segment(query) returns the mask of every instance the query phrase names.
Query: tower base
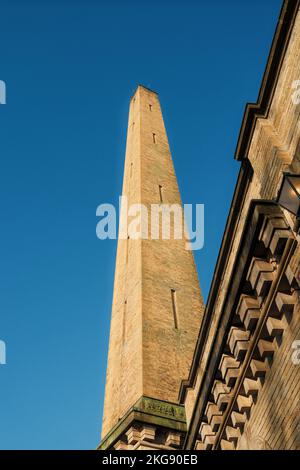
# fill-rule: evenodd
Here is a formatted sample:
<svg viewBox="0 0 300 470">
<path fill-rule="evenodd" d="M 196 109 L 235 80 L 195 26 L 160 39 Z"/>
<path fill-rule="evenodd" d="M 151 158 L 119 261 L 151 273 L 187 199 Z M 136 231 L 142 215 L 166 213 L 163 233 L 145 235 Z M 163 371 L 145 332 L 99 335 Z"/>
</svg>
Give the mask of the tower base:
<svg viewBox="0 0 300 470">
<path fill-rule="evenodd" d="M 186 420 L 184 406 L 143 396 L 142 396 L 109 433 L 102 440 L 98 448 L 100 450 L 156 450 L 160 449 L 171 450 L 182 448 L 183 443 L 186 432 Z"/>
</svg>

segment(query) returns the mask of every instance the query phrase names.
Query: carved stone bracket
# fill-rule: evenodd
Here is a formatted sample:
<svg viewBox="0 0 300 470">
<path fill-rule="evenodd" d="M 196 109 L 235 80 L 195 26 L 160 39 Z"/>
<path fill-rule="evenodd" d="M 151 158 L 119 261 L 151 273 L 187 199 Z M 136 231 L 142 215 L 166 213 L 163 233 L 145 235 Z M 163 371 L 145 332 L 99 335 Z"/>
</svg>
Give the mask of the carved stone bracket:
<svg viewBox="0 0 300 470">
<path fill-rule="evenodd" d="M 297 276 L 292 270 L 289 262 L 297 244 L 290 230 L 278 208 L 264 214 L 258 221 L 258 228 L 247 257 L 244 261 L 245 267 L 244 272 L 240 277 L 240 284 L 236 297 L 232 302 L 232 310 L 225 340 L 219 353 L 220 357 L 214 380 L 207 396 L 207 400 L 200 423 L 199 432 L 194 448 L 199 450 L 220 448 L 226 450 L 235 449 L 243 433 L 247 422 L 264 383 L 265 377 L 269 373 L 274 355 L 280 346 L 280 340 L 293 314 L 296 299 L 294 291 Z"/>
</svg>

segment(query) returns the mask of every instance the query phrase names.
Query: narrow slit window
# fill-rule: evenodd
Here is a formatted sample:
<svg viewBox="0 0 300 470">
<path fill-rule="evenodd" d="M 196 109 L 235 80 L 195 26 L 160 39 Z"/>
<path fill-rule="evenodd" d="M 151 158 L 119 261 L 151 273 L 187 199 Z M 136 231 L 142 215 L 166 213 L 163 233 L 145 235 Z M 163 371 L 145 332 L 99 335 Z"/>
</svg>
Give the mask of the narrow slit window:
<svg viewBox="0 0 300 470">
<path fill-rule="evenodd" d="M 134 121 L 132 124 L 132 131 L 134 131 L 134 127 L 135 123 Z"/>
<path fill-rule="evenodd" d="M 156 134 L 154 133 L 152 134 L 153 138 L 153 143 L 156 143 Z"/>
<path fill-rule="evenodd" d="M 130 168 L 130 179 L 132 177 L 133 163 L 131 163 Z"/>
<path fill-rule="evenodd" d="M 173 315 L 174 325 L 175 329 L 178 329 L 178 321 L 177 310 L 176 293 L 175 289 L 171 289 L 171 293 L 172 307 Z"/>
<path fill-rule="evenodd" d="M 152 110 L 152 104 L 149 104 L 149 109 L 151 113 Z"/>
<path fill-rule="evenodd" d="M 129 245 L 129 241 L 130 237 L 128 235 L 127 239 L 126 248 L 126 265 L 128 262 L 128 257 Z"/>
<path fill-rule="evenodd" d="M 159 185 L 159 193 L 160 203 L 163 203 L 163 200 L 162 187 L 163 186 Z"/>
<path fill-rule="evenodd" d="M 127 304 L 127 300 L 125 300 L 124 305 L 123 313 L 122 330 L 122 338 L 123 346 L 125 341 L 126 325 L 126 320 Z"/>
</svg>

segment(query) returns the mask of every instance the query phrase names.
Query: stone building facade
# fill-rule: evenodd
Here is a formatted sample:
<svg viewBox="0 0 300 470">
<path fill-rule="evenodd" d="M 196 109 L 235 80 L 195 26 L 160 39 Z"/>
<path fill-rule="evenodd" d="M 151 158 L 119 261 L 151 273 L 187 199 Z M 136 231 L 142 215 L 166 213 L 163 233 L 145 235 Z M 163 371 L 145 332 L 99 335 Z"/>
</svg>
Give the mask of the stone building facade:
<svg viewBox="0 0 300 470">
<path fill-rule="evenodd" d="M 296 342 L 300 340 L 300 246 L 299 225 L 295 216 L 278 204 L 278 196 L 286 173 L 300 176 L 300 91 L 300 13 L 300 0 L 286 0 L 283 4 L 264 75 L 257 103 L 246 106 L 235 155 L 241 166 L 207 302 L 204 309 L 192 253 L 184 249 L 182 241 L 119 240 L 117 257 L 104 416 L 101 449 L 163 448 L 168 449 L 300 449 L 300 364 L 294 360 Z M 130 107 L 123 194 L 128 194 L 131 201 L 149 204 L 163 195 L 165 203 L 181 202 L 157 95 L 139 86 Z"/>
</svg>

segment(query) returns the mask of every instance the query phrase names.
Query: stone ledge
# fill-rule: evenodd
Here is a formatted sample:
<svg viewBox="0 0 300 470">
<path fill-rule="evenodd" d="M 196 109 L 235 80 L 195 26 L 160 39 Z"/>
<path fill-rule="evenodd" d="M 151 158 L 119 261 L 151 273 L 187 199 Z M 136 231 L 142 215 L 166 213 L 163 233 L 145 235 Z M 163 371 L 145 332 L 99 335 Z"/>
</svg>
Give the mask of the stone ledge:
<svg viewBox="0 0 300 470">
<path fill-rule="evenodd" d="M 102 440 L 97 449 L 100 450 L 106 450 L 111 447 L 113 443 L 117 441 L 118 438 L 127 431 L 134 421 L 144 423 L 153 424 L 165 428 L 183 432 L 186 432 L 186 419 L 184 406 L 144 396 L 142 396 L 135 404 Z"/>
</svg>

